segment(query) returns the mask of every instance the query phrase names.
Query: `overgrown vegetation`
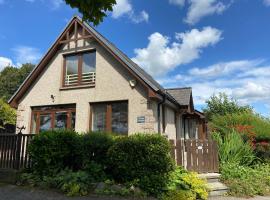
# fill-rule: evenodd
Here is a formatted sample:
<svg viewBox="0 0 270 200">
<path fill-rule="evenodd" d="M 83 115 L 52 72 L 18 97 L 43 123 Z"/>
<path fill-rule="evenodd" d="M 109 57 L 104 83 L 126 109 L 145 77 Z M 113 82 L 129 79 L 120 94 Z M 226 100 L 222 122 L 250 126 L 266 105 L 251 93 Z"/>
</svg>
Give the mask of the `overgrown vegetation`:
<svg viewBox="0 0 270 200">
<path fill-rule="evenodd" d="M 223 164 L 221 168 L 222 179 L 225 183 L 225 184 L 229 186 L 230 190 L 230 194 L 234 196 L 241 196 L 248 197 L 258 195 L 269 195 L 270 193 L 270 165 L 268 164 L 263 164 L 251 166 L 245 166 L 234 164 L 226 163 L 228 164 Z"/>
<path fill-rule="evenodd" d="M 204 181 L 200 180 L 197 175 L 175 167 L 175 164 L 170 155 L 170 145 L 167 139 L 157 134 L 136 134 L 129 137 L 119 136 L 115 136 L 104 133 L 95 133 L 81 134 L 68 130 L 60 130 L 56 131 L 52 130 L 36 135 L 29 147 L 30 155 L 33 163 L 33 167 L 22 174 L 18 183 L 48 188 L 56 188 L 67 194 L 68 196 L 83 195 L 93 192 L 98 194 L 128 196 L 137 197 L 153 196 L 162 199 L 175 200 L 174 194 L 180 197 L 183 195 L 196 198 L 207 199 L 207 190 Z"/>
<path fill-rule="evenodd" d="M 211 97 L 207 103 L 207 107 L 205 110 L 208 116 L 211 133 L 212 138 L 217 141 L 219 149 L 219 155 L 221 166 L 222 179 L 229 187 L 231 195 L 240 196 L 244 196 L 265 195 L 269 194 L 270 188 L 269 164 L 270 158 L 270 120 L 261 116 L 253 111 L 249 106 L 241 106 L 233 99 L 230 100 L 225 94 L 219 94 L 221 95 Z"/>
<path fill-rule="evenodd" d="M 221 164 L 228 163 L 239 165 L 250 165 L 256 160 L 256 156 L 255 156 L 251 145 L 243 140 L 240 134 L 235 131 L 231 131 L 233 132 L 229 132 L 223 137 L 218 133 L 216 132 L 212 133 L 212 135 L 213 139 L 217 141 L 218 145 L 219 149 L 218 147 L 219 158 L 221 162 Z"/>
<path fill-rule="evenodd" d="M 168 185 L 167 186 L 167 192 L 163 195 L 162 199 L 165 200 L 176 200 L 185 199 L 194 200 L 199 199 L 206 200 L 208 196 L 207 182 L 204 180 L 198 178 L 197 173 L 193 172 L 189 172 L 181 167 L 177 167 L 171 174 L 170 172 L 170 180 Z"/>
</svg>

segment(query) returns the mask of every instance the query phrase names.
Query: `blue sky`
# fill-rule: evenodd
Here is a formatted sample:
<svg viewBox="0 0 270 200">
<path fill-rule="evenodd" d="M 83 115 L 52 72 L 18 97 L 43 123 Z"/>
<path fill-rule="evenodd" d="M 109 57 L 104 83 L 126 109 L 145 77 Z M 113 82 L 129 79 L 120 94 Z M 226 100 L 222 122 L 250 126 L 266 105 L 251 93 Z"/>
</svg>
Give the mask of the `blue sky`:
<svg viewBox="0 0 270 200">
<path fill-rule="evenodd" d="M 214 93 L 225 92 L 236 99 L 242 104 L 250 104 L 259 112 L 266 116 L 270 116 L 270 19 L 270 0 L 143 0 L 117 0 L 117 4 L 114 9 L 97 29 L 125 53 L 153 76 L 165 87 L 179 87 L 192 86 L 196 108 L 202 108 L 206 99 Z M 28 62 L 37 63 L 63 29 L 71 17 L 78 13 L 76 9 L 72 9 L 65 5 L 62 0 L 0 0 L 0 69 L 9 64 L 19 67 L 23 63 Z"/>
</svg>

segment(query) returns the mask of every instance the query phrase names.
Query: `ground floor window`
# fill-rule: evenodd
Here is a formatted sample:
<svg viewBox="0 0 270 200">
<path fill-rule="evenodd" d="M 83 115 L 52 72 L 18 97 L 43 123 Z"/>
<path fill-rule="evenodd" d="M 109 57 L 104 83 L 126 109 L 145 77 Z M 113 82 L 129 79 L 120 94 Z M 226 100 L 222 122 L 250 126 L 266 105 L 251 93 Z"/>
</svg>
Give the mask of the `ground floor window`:
<svg viewBox="0 0 270 200">
<path fill-rule="evenodd" d="M 76 109 L 75 105 L 60 105 L 62 106 L 58 106 L 34 107 L 32 109 L 31 132 L 32 133 L 40 133 L 40 132 L 52 129 L 75 129 L 76 113 Z"/>
<path fill-rule="evenodd" d="M 95 103 L 91 104 L 91 130 L 94 131 L 103 131 L 116 133 L 123 134 L 127 134 L 128 132 L 128 103 L 129 102 L 126 101 L 122 102 L 115 102 L 99 103 Z"/>
</svg>

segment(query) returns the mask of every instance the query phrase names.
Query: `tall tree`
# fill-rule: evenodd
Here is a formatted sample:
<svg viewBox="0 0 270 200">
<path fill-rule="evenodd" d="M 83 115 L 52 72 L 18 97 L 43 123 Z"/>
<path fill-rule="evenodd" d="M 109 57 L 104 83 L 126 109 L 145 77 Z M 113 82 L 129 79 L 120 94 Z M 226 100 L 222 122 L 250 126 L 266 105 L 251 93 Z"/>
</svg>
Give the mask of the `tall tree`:
<svg viewBox="0 0 270 200">
<path fill-rule="evenodd" d="M 23 64 L 20 68 L 9 66 L 3 69 L 0 73 L 0 98 L 4 99 L 6 101 L 13 95 L 22 83 L 32 70 L 34 67 L 34 65 L 29 63 L 25 64 Z"/>
<path fill-rule="evenodd" d="M 16 113 L 15 109 L 11 108 L 4 100 L 0 98 L 0 129 L 5 129 L 5 126 L 8 125 L 15 125 L 16 119 Z"/>
<path fill-rule="evenodd" d="M 235 99 L 231 98 L 230 98 L 224 93 L 219 93 L 218 95 L 214 95 L 209 98 L 210 99 L 206 101 L 206 108 L 202 110 L 206 115 L 207 119 L 211 121 L 212 117 L 215 115 L 223 115 L 221 116 L 228 114 L 246 112 L 251 112 L 252 110 L 253 109 L 249 106 L 243 106 L 239 105 Z"/>
<path fill-rule="evenodd" d="M 73 8 L 77 8 L 79 12 L 83 15 L 83 20 L 94 24 L 95 26 L 102 22 L 103 22 L 103 18 L 107 16 L 106 12 L 108 11 L 112 11 L 113 10 L 113 6 L 116 4 L 116 0 L 65 0 L 66 4 L 70 5 L 72 9 Z"/>
</svg>

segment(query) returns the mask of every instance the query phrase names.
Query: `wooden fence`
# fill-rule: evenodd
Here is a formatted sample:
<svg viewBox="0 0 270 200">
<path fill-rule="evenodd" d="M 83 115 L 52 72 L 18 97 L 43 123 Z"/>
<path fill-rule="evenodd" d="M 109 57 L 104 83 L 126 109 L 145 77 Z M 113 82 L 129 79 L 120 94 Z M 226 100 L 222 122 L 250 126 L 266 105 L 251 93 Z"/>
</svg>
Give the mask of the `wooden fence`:
<svg viewBox="0 0 270 200">
<path fill-rule="evenodd" d="M 171 154 L 173 158 L 175 158 L 176 162 L 178 166 L 184 166 L 187 170 L 191 171 L 195 171 L 199 173 L 205 173 L 218 172 L 219 170 L 218 150 L 216 142 L 211 140 L 201 140 L 190 139 L 186 140 L 169 140 L 172 145 L 172 149 Z"/>
<path fill-rule="evenodd" d="M 27 168 L 31 167 L 31 161 L 28 153 L 27 150 L 29 144 L 34 135 L 32 134 L 24 134 L 18 133 L 20 134 L 0 134 L 0 169 L 16 169 Z"/>
</svg>

